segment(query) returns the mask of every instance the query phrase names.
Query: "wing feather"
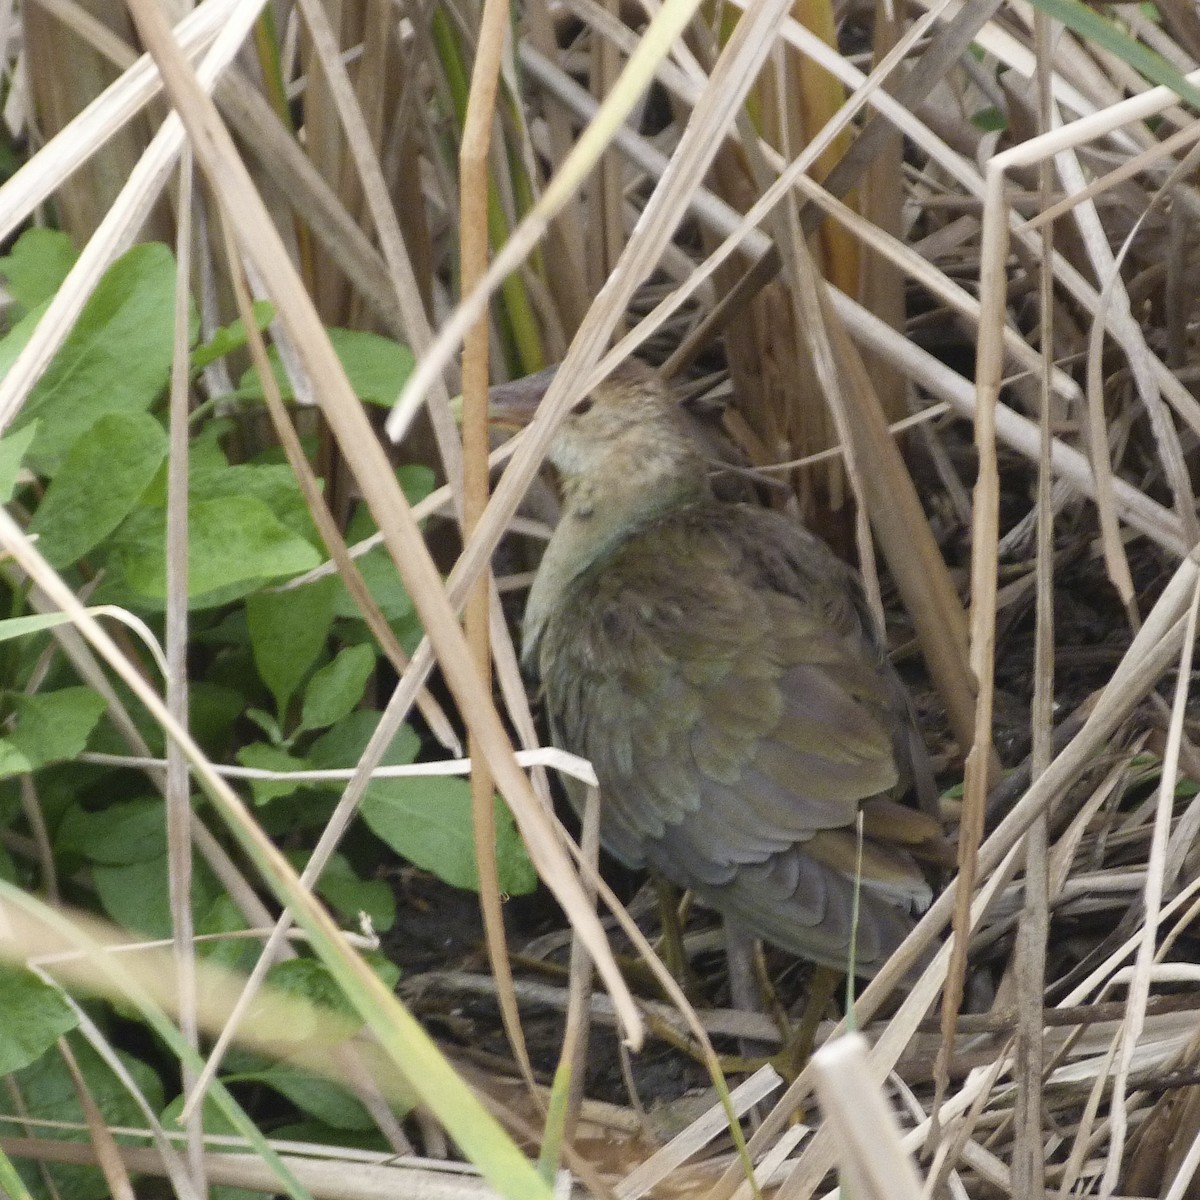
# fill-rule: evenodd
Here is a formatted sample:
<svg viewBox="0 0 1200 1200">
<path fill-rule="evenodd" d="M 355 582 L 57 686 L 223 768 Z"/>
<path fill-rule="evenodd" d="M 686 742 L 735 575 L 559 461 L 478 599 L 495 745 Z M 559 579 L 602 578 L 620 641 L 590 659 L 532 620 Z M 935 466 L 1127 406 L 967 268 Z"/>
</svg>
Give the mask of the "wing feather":
<svg viewBox="0 0 1200 1200">
<path fill-rule="evenodd" d="M 861 805 L 890 793 L 909 771 L 899 759 L 910 724 L 902 693 L 856 594 L 853 577 L 823 544 L 780 516 L 763 510 L 715 503 L 671 514 L 620 545 L 613 556 L 582 574 L 542 631 L 538 660 L 557 741 L 594 762 L 603 795 L 602 833 L 607 848 L 632 865 L 649 864 L 769 939 L 818 961 L 844 964 L 857 845 L 852 829 Z M 911 925 L 910 909 L 928 904 L 929 887 L 907 851 L 888 844 L 884 819 L 877 817 L 864 850 L 860 963 L 869 965 L 888 952 Z M 914 813 L 903 836 L 917 841 L 923 816 Z"/>
</svg>

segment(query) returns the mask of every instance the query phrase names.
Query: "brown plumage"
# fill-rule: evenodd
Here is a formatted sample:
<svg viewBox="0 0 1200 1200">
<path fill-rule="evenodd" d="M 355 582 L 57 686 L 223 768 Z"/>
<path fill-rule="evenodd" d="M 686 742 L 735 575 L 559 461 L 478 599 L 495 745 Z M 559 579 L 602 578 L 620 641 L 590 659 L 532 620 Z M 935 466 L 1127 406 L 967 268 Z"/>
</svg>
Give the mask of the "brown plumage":
<svg viewBox="0 0 1200 1200">
<path fill-rule="evenodd" d="M 847 966 L 857 849 L 855 818 L 861 810 L 865 824 L 855 970 L 874 974 L 930 901 L 930 888 L 912 853 L 941 840 L 934 820 L 891 799 L 910 782 L 923 750 L 903 688 L 887 660 L 853 574 L 822 542 L 777 511 L 714 500 L 699 446 L 666 386 L 647 369 L 631 364 L 575 406 L 549 452 L 563 480 L 563 512 L 533 584 L 525 613 L 523 659 L 540 678 L 554 742 L 593 761 L 602 791 L 602 843 L 629 866 L 649 866 L 760 936 L 817 964 Z"/>
</svg>

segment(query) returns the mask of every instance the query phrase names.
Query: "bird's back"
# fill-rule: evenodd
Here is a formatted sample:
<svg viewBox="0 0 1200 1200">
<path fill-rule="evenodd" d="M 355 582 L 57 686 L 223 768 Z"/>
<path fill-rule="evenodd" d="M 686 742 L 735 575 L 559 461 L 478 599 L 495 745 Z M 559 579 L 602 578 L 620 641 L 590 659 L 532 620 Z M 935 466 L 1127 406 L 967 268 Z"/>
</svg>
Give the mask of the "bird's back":
<svg viewBox="0 0 1200 1200">
<path fill-rule="evenodd" d="M 872 974 L 909 929 L 913 913 L 929 903 L 929 887 L 909 850 L 937 836 L 933 821 L 888 799 L 911 773 L 911 748 L 917 745 L 906 697 L 874 633 L 854 576 L 823 543 L 783 516 L 760 508 L 703 500 L 660 516 L 627 536 L 570 582 L 533 648 L 557 742 L 593 761 L 602 791 L 602 838 L 607 849 L 631 866 L 649 865 L 759 935 L 808 959 L 838 968 L 846 966 L 858 850 L 855 822 L 860 809 L 865 821 L 855 970 Z"/>
</svg>

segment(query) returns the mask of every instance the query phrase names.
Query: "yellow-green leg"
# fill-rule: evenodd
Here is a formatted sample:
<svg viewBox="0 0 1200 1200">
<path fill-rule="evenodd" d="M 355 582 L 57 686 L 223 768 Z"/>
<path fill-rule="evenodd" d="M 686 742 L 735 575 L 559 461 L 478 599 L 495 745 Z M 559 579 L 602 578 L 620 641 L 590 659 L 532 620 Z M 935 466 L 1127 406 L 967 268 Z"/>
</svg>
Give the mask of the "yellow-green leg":
<svg viewBox="0 0 1200 1200">
<path fill-rule="evenodd" d="M 693 998 L 699 994 L 698 980 L 692 971 L 683 943 L 683 923 L 680 916 L 680 893 L 672 884 L 655 874 L 653 878 L 659 904 L 662 935 L 657 949 L 664 964 L 689 998 Z"/>
<path fill-rule="evenodd" d="M 785 1035 L 783 1048 L 770 1061 L 785 1079 L 795 1079 L 811 1057 L 818 1029 L 831 1001 L 837 993 L 845 977 L 845 973 L 828 967 L 816 966 L 811 976 L 804 1010 L 798 1025 Z"/>
</svg>

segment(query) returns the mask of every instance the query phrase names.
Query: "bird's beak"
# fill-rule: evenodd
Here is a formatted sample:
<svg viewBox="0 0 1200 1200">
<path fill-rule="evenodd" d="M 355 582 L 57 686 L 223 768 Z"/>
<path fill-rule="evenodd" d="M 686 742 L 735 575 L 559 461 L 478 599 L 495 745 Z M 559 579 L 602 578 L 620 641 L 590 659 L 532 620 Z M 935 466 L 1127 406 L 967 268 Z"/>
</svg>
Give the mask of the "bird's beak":
<svg viewBox="0 0 1200 1200">
<path fill-rule="evenodd" d="M 509 435 L 525 427 L 531 421 L 557 372 L 557 366 L 552 366 L 529 376 L 506 383 L 495 385 L 489 391 L 489 424 L 492 428 Z"/>
</svg>

